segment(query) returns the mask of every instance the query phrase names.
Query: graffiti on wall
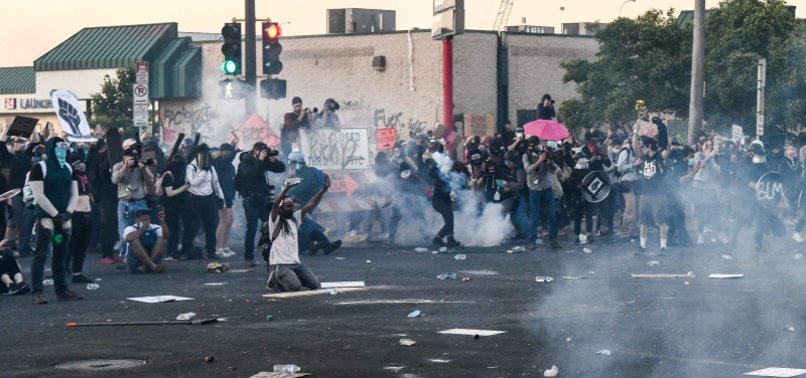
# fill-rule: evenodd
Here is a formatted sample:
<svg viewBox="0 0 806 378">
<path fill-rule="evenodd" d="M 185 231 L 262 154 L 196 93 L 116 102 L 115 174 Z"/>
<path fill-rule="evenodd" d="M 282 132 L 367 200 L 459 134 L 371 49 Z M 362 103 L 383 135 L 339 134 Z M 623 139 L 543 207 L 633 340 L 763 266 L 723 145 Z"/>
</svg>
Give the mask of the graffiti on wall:
<svg viewBox="0 0 806 378">
<path fill-rule="evenodd" d="M 330 129 L 322 129 L 312 133 L 303 130 L 300 136 L 300 148 L 306 159 L 306 164 L 324 170 L 358 170 L 370 168 L 369 143 L 367 129 L 344 129 L 337 131 Z"/>
<path fill-rule="evenodd" d="M 177 108 L 166 108 L 160 112 L 160 119 L 165 128 L 175 130 L 179 130 L 190 127 L 190 131 L 196 129 L 210 121 L 214 116 L 211 111 L 211 105 L 204 104 L 197 108 L 181 106 Z"/>
<path fill-rule="evenodd" d="M 428 127 L 428 123 L 425 121 L 410 117 L 406 118 L 403 112 L 387 112 L 385 109 L 381 108 L 374 111 L 374 124 L 376 128 L 394 128 L 398 130 L 398 135 L 403 136 L 408 136 L 410 132 L 415 131 L 422 130 Z"/>
</svg>

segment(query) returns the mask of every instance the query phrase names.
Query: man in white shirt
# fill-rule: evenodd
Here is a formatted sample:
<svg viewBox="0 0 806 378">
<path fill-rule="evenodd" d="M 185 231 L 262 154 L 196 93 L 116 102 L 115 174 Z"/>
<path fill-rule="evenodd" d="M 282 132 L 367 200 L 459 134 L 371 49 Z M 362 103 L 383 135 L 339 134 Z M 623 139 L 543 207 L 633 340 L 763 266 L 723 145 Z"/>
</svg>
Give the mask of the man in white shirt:
<svg viewBox="0 0 806 378">
<path fill-rule="evenodd" d="M 162 258 L 167 248 L 167 240 L 168 236 L 167 231 L 163 233 L 163 227 L 151 224 L 148 210 L 137 210 L 134 217 L 135 223 L 125 228 L 123 235 L 126 242 L 130 244 L 129 252 L 127 255 L 127 263 L 131 272 L 145 273 L 150 271 L 160 273 L 164 272 L 164 267 L 162 264 Z M 160 213 L 160 222 L 164 224 L 164 213 Z"/>
<path fill-rule="evenodd" d="M 273 205 L 269 221 L 269 231 L 273 241 L 270 251 L 269 260 L 269 276 L 267 287 L 273 289 L 280 289 L 286 291 L 299 291 L 303 286 L 313 290 L 320 288 L 320 281 L 307 266 L 300 262 L 299 256 L 298 229 L 304 216 L 310 212 L 321 199 L 330 186 L 330 178 L 325 174 L 323 188 L 300 210 L 295 211 L 295 204 L 294 200 L 286 196 L 289 189 L 300 183 L 291 181 L 286 183 Z"/>
</svg>

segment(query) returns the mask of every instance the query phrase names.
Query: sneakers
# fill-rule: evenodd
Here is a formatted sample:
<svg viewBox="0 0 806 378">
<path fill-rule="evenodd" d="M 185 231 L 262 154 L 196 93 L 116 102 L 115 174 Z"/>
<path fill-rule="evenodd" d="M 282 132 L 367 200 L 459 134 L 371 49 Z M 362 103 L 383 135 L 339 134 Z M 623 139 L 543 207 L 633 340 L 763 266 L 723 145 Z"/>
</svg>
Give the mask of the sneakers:
<svg viewBox="0 0 806 378">
<path fill-rule="evenodd" d="M 639 246 L 635 253 L 636 256 L 641 256 L 646 255 L 646 248 L 639 245 Z"/>
<path fill-rule="evenodd" d="M 432 244 L 436 246 L 445 246 L 445 242 L 439 237 L 437 236 L 436 235 L 432 241 Z"/>
<path fill-rule="evenodd" d="M 803 243 L 806 239 L 803 238 L 800 233 L 797 232 L 793 234 L 793 240 L 798 243 Z"/>
<path fill-rule="evenodd" d="M 114 260 L 110 257 L 103 257 L 100 262 L 103 265 L 111 265 L 115 264 L 115 260 Z"/>
<path fill-rule="evenodd" d="M 323 254 L 328 255 L 342 246 L 342 242 L 341 240 L 337 240 L 336 242 L 331 243 L 326 247 L 323 250 Z"/>
<path fill-rule="evenodd" d="M 47 304 L 48 302 L 45 298 L 43 293 L 41 292 L 34 292 L 32 295 L 32 303 L 35 304 Z"/>
<path fill-rule="evenodd" d="M 82 274 L 77 274 L 79 275 L 73 275 L 72 278 L 72 283 L 78 283 L 82 284 L 87 283 L 91 283 L 95 282 L 91 279 L 87 277 Z"/>
<path fill-rule="evenodd" d="M 244 266 L 247 268 L 256 267 L 257 265 L 257 263 L 253 260 L 245 260 L 244 262 Z"/>
<path fill-rule="evenodd" d="M 447 237 L 447 241 L 446 246 L 452 248 L 461 246 L 461 243 L 460 243 L 454 239 L 453 235 L 451 235 Z"/>
<path fill-rule="evenodd" d="M 216 256 L 220 258 L 229 258 L 235 255 L 236 253 L 228 248 L 221 248 L 216 251 Z"/>
<path fill-rule="evenodd" d="M 60 294 L 56 294 L 59 301 L 76 301 L 83 300 L 84 298 L 68 289 L 64 292 Z"/>
<path fill-rule="evenodd" d="M 12 283 L 11 288 L 10 286 L 8 295 L 14 295 L 23 294 L 27 293 L 31 291 L 31 289 L 25 282 L 22 282 L 18 283 Z"/>
</svg>

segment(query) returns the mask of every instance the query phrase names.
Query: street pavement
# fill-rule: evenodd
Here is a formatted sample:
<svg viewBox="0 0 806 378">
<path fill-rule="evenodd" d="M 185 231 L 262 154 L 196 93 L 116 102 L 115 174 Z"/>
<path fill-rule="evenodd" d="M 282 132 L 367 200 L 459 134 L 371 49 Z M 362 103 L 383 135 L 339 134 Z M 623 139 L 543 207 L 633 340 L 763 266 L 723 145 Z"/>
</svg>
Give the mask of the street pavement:
<svg viewBox="0 0 806 378">
<path fill-rule="evenodd" d="M 57 302 L 51 286 L 46 287 L 48 305 L 32 305 L 29 295 L 0 297 L 0 338 L 4 347 L 0 355 L 0 377 L 249 377 L 279 364 L 295 364 L 313 377 L 540 377 L 555 364 L 561 377 L 734 377 L 767 367 L 806 368 L 804 305 L 804 248 L 788 238 L 768 238 L 769 253 L 759 253 L 744 245 L 733 251 L 718 243 L 669 250 L 666 256 L 658 256 L 656 235 L 647 256 L 635 256 L 636 243 L 599 241 L 579 247 L 564 239 L 561 251 L 549 251 L 546 245 L 519 253 L 506 253 L 519 242 L 491 248 L 468 248 L 450 253 L 415 252 L 414 247 L 393 247 L 377 244 L 348 245 L 329 256 L 301 256 L 322 281 L 365 281 L 368 290 L 275 300 L 265 299 L 265 264 L 249 272 L 205 273 L 206 260 L 168 262 L 167 273 L 136 275 L 97 264 L 98 255 L 88 256 L 86 275 L 101 279 L 99 289 L 88 291 L 83 284 L 70 287 L 87 298 L 80 302 Z M 198 319 L 221 317 L 229 320 L 206 325 L 66 327 L 67 322 L 124 322 L 172 320 L 185 312 L 195 312 Z M 56 364 L 95 359 L 131 359 L 147 361 L 144 365 L 118 370 L 99 370 L 112 365 L 97 361 L 91 370 L 62 370 Z M 147 304 L 130 301 L 127 296 L 170 295 L 189 297 L 195 301 Z M 505 331 L 495 336 L 450 335 L 437 332 L 455 328 Z M 690 274 L 683 278 L 632 278 L 632 274 Z M 739 279 L 707 279 L 710 273 L 743 274 Z M 455 271 L 456 280 L 437 280 L 437 274 Z M 232 269 L 243 268 L 237 257 L 230 260 Z M 536 276 L 552 276 L 552 282 L 536 282 Z M 414 346 L 399 345 L 402 338 L 416 341 Z M 414 309 L 423 312 L 421 317 L 407 317 Z M 27 275 L 31 258 L 21 260 Z"/>
</svg>

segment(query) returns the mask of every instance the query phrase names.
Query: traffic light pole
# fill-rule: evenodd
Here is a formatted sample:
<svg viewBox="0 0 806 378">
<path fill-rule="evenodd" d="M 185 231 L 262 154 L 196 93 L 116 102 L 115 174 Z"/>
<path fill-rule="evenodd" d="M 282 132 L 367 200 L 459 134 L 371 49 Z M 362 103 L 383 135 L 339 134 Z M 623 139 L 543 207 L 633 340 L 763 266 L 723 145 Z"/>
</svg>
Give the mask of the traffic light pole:
<svg viewBox="0 0 806 378">
<path fill-rule="evenodd" d="M 256 113 L 256 92 L 256 33 L 255 26 L 256 22 L 255 9 L 255 0 L 245 0 L 245 76 L 246 84 L 245 105 L 246 115 Z"/>
</svg>

